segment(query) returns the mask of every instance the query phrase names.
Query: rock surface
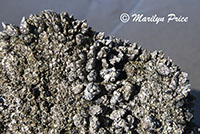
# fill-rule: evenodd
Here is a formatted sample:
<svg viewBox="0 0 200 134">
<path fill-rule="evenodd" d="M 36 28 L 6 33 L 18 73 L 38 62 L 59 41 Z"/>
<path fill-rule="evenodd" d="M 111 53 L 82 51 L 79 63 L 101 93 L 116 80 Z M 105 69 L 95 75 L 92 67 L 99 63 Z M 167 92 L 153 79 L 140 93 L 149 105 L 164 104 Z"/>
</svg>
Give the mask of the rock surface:
<svg viewBox="0 0 200 134">
<path fill-rule="evenodd" d="M 77 20 L 65 13 L 58 14 L 52 11 L 45 10 L 38 15 L 31 15 L 27 20 L 23 17 L 19 27 L 9 24 L 2 23 L 4 29 L 0 34 L 0 133 L 19 133 L 36 134 L 40 133 L 51 134 L 78 134 L 125 134 L 154 134 L 158 133 L 175 134 L 198 134 L 197 130 L 195 126 L 192 122 L 193 115 L 191 110 L 193 97 L 190 94 L 190 86 L 187 73 L 183 72 L 180 67 L 174 64 L 171 59 L 165 58 L 163 53 L 160 51 L 149 52 L 136 44 L 110 36 L 106 37 L 103 32 L 96 32 L 90 27 L 88 27 L 86 22 Z"/>
</svg>

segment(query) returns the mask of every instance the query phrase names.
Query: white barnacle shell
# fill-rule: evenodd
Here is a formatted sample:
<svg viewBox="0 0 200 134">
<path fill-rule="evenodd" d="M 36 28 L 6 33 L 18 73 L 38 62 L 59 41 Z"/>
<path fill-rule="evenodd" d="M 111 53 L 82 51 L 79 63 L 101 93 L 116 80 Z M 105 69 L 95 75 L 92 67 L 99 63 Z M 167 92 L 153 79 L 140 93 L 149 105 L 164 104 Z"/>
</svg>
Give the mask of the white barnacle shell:
<svg viewBox="0 0 200 134">
<path fill-rule="evenodd" d="M 109 61 L 112 65 L 116 65 L 114 64 L 118 63 L 123 60 L 124 55 L 122 51 L 119 51 L 118 55 L 113 55 L 111 59 L 109 59 Z"/>
<path fill-rule="evenodd" d="M 97 55 L 97 58 L 100 59 L 105 58 L 110 51 L 110 48 L 106 47 L 108 46 L 103 46 L 100 50 Z"/>
<path fill-rule="evenodd" d="M 93 115 L 100 115 L 98 114 L 102 113 L 103 110 L 102 109 L 99 105 L 94 105 L 90 107 L 90 114 Z"/>
<path fill-rule="evenodd" d="M 96 63 L 96 59 L 94 58 L 90 58 L 87 63 L 86 66 L 86 70 L 89 71 L 90 71 L 95 68 Z"/>
<path fill-rule="evenodd" d="M 83 84 L 79 85 L 78 85 L 72 88 L 72 91 L 75 93 L 73 94 L 77 94 L 80 93 L 83 89 Z"/>
<path fill-rule="evenodd" d="M 129 100 L 133 91 L 132 85 L 130 83 L 126 82 L 124 86 L 121 88 L 123 89 L 122 92 L 124 98 L 127 102 Z"/>
<path fill-rule="evenodd" d="M 28 34 L 30 31 L 29 24 L 27 22 L 25 17 L 23 17 L 20 24 L 20 32 L 24 34 Z"/>
<path fill-rule="evenodd" d="M 19 33 L 18 28 L 15 26 L 11 24 L 5 24 L 3 21 L 2 24 L 5 34 L 6 33 L 10 36 L 17 36 Z"/>
<path fill-rule="evenodd" d="M 87 76 L 88 81 L 93 82 L 91 81 L 96 81 L 97 77 L 97 75 L 96 70 L 94 70 L 90 71 L 90 72 Z"/>
<path fill-rule="evenodd" d="M 82 43 L 83 35 L 81 34 L 77 34 L 76 37 L 76 41 L 77 45 L 80 45 Z"/>
<path fill-rule="evenodd" d="M 73 116 L 73 121 L 75 126 L 79 128 L 83 127 L 86 123 L 85 117 L 84 119 L 81 115 L 77 114 Z"/>
<path fill-rule="evenodd" d="M 126 110 L 122 109 L 117 109 L 119 110 L 114 110 L 110 115 L 110 119 L 114 120 L 118 120 L 119 119 L 125 114 Z"/>
<path fill-rule="evenodd" d="M 91 101 L 95 96 L 101 92 L 101 90 L 99 86 L 95 83 L 89 83 L 85 89 L 84 92 L 84 98 L 87 100 Z"/>
<path fill-rule="evenodd" d="M 120 98 L 121 94 L 119 91 L 115 91 L 114 90 L 113 95 L 110 100 L 111 105 L 115 105 L 119 100 L 120 102 Z"/>
<path fill-rule="evenodd" d="M 111 68 L 101 70 L 100 75 L 104 78 L 105 82 L 115 82 L 117 79 L 119 75 L 120 74 L 118 70 L 117 70 L 113 67 Z"/>
<path fill-rule="evenodd" d="M 161 62 L 162 63 L 158 63 L 156 67 L 157 67 L 157 70 L 159 74 L 166 76 L 170 74 L 170 68 L 169 70 L 168 66 Z"/>
<path fill-rule="evenodd" d="M 100 40 L 104 38 L 105 33 L 103 32 L 99 32 L 96 37 L 96 39 L 99 39 Z"/>
<path fill-rule="evenodd" d="M 100 127 L 100 123 L 98 119 L 99 118 L 95 116 L 91 116 L 93 117 L 90 117 L 89 122 L 90 120 L 89 127 L 89 132 L 92 134 L 98 133 L 97 132 L 98 128 Z"/>
</svg>

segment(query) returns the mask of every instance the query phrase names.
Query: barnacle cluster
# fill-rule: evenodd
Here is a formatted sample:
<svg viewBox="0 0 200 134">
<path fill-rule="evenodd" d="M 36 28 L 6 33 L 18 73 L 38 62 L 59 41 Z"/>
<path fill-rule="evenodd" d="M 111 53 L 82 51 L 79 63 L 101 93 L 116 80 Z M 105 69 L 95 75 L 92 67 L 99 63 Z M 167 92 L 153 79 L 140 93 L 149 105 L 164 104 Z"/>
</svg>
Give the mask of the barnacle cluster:
<svg viewBox="0 0 200 134">
<path fill-rule="evenodd" d="M 142 48 L 135 43 L 109 36 L 105 36 L 103 32 L 97 32 L 87 25 L 86 21 L 80 21 L 69 15 L 65 12 L 58 14 L 52 11 L 46 10 L 37 15 L 30 15 L 28 19 L 23 18 L 19 27 L 9 24 L 2 23 L 4 29 L 0 34 L 0 133 L 5 134 L 9 133 L 22 134 L 116 134 L 166 134 L 199 133 L 191 126 L 191 120 L 193 116 L 191 109 L 192 103 L 192 97 L 190 94 L 190 85 L 188 79 L 188 74 L 182 71 L 180 67 L 174 64 L 170 58 L 166 58 L 162 51 L 158 51 L 150 52 Z"/>
</svg>

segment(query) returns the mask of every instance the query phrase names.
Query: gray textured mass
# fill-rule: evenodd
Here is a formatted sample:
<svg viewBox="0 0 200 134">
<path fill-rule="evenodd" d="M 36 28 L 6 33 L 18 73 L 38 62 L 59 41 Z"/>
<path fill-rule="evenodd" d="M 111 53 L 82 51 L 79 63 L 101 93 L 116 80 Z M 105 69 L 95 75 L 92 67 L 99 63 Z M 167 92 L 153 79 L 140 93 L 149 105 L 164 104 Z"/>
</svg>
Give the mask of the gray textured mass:
<svg viewBox="0 0 200 134">
<path fill-rule="evenodd" d="M 180 67 L 174 64 L 170 58 L 166 58 L 161 51 L 150 52 L 137 45 L 126 40 L 121 40 L 115 37 L 105 36 L 103 32 L 95 32 L 84 20 L 80 21 L 69 15 L 66 12 L 58 14 L 52 11 L 44 11 L 37 15 L 32 15 L 27 19 L 23 17 L 19 27 L 11 24 L 2 23 L 4 29 L 0 34 L 0 133 L 5 134 L 15 133 L 16 134 L 121 134 L 198 134 L 196 127 L 192 122 L 193 115 L 191 110 L 193 97 L 190 94 L 190 86 L 187 73 L 183 72 Z"/>
</svg>

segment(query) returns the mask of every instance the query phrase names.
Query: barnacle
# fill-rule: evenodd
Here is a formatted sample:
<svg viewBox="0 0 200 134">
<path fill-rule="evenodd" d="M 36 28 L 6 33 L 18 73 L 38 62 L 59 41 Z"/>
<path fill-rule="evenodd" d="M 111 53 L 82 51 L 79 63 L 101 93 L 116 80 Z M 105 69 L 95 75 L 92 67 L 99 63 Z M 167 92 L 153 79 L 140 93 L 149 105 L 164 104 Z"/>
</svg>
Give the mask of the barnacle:
<svg viewBox="0 0 200 134">
<path fill-rule="evenodd" d="M 50 134 L 62 134 L 66 133 L 75 134 L 85 134 L 89 133 L 94 134 L 133 134 L 137 133 L 142 134 L 181 134 L 198 133 L 196 127 L 192 123 L 193 114 L 191 110 L 192 98 L 190 94 L 190 86 L 187 73 L 183 72 L 180 67 L 174 64 L 171 59 L 165 57 L 162 51 L 149 52 L 136 44 L 110 36 L 105 36 L 103 32 L 97 32 L 87 25 L 86 21 L 80 21 L 69 15 L 66 12 L 58 14 L 52 11 L 46 10 L 37 15 L 32 15 L 27 19 L 23 17 L 19 27 L 9 24 L 2 23 L 4 30 L 0 32 L 0 133 L 20 133 L 35 134 L 39 133 Z"/>
</svg>

